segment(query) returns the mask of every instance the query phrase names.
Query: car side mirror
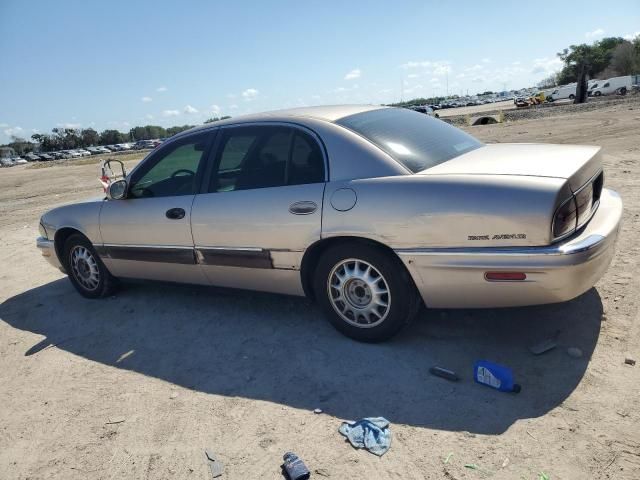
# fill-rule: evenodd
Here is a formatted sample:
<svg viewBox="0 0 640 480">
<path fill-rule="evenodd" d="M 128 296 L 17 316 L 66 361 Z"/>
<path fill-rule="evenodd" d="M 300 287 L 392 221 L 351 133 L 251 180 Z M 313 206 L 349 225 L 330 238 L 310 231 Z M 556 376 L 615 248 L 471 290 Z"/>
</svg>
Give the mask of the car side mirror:
<svg viewBox="0 0 640 480">
<path fill-rule="evenodd" d="M 109 185 L 107 192 L 107 198 L 114 200 L 118 200 L 126 198 L 127 188 L 127 183 L 125 179 L 119 180 L 114 182 Z"/>
</svg>

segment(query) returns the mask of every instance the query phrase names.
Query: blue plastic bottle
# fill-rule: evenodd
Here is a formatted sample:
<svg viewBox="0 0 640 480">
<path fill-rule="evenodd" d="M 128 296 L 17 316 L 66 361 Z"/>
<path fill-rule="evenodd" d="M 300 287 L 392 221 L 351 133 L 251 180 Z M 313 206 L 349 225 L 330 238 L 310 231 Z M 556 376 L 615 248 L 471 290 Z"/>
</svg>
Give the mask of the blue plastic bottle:
<svg viewBox="0 0 640 480">
<path fill-rule="evenodd" d="M 484 360 L 478 360 L 474 366 L 474 378 L 476 382 L 493 388 L 501 391 L 518 393 L 521 389 L 520 385 L 514 383 L 513 374 L 509 368 Z"/>
</svg>

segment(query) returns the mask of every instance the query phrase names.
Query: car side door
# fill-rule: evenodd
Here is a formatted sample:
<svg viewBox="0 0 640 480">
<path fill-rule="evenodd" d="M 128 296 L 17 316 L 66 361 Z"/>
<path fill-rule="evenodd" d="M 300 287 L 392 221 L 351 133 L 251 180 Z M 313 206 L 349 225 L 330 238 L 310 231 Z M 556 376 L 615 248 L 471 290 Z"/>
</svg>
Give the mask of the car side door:
<svg viewBox="0 0 640 480">
<path fill-rule="evenodd" d="M 168 141 L 143 161 L 128 177 L 127 194 L 123 200 L 105 200 L 100 213 L 100 229 L 103 243 L 98 250 L 106 266 L 114 276 L 163 280 L 190 283 L 206 283 L 206 279 L 195 261 L 193 239 L 190 225 L 192 204 L 196 193 L 201 187 L 207 155 L 216 131 L 205 131 L 186 135 Z"/>
<path fill-rule="evenodd" d="M 282 124 L 255 124 L 246 126 L 229 126 L 220 129 L 205 192 L 195 197 L 192 213 L 192 228 L 197 258 L 212 285 L 241 288 L 289 294 L 303 294 L 299 269 L 305 249 L 320 238 L 322 206 L 326 175 L 326 155 L 320 141 L 314 133 L 301 127 Z"/>
</svg>

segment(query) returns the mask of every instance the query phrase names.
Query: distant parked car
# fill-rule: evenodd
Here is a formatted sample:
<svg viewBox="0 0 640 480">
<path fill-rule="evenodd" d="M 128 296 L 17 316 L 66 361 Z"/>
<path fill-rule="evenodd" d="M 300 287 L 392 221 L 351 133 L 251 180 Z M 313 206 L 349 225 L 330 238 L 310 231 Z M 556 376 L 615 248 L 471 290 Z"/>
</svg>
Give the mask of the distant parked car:
<svg viewBox="0 0 640 480">
<path fill-rule="evenodd" d="M 54 160 L 54 157 L 46 153 L 39 153 L 38 156 L 39 156 L 41 160 L 48 161 Z"/>
<path fill-rule="evenodd" d="M 10 158 L 6 157 L 2 157 L 1 159 L 0 157 L 0 166 L 5 167 L 10 167 L 15 165 L 15 162 Z"/>
<path fill-rule="evenodd" d="M 575 99 L 577 86 L 576 84 L 571 84 L 573 85 L 568 85 L 562 86 L 554 90 L 548 97 L 548 101 L 552 102 L 557 100 L 568 99 L 572 100 Z"/>
<path fill-rule="evenodd" d="M 25 159 L 28 161 L 39 161 L 40 159 L 40 157 L 39 156 L 32 153 L 27 153 L 29 154 L 24 155 L 24 159 Z"/>
<path fill-rule="evenodd" d="M 81 153 L 77 151 L 73 150 L 67 150 L 66 152 L 70 157 L 71 158 L 78 158 L 82 157 Z"/>
<path fill-rule="evenodd" d="M 14 163 L 18 165 L 25 164 L 29 163 L 27 161 L 27 160 L 20 158 L 17 159 L 19 160 L 15 160 Z"/>
<path fill-rule="evenodd" d="M 615 77 L 608 79 L 600 86 L 596 88 L 592 89 L 591 94 L 595 97 L 617 93 L 624 95 L 631 90 L 632 86 L 632 76 L 627 76 Z"/>
<path fill-rule="evenodd" d="M 91 156 L 91 152 L 85 149 L 78 149 L 76 150 L 82 157 Z"/>
</svg>

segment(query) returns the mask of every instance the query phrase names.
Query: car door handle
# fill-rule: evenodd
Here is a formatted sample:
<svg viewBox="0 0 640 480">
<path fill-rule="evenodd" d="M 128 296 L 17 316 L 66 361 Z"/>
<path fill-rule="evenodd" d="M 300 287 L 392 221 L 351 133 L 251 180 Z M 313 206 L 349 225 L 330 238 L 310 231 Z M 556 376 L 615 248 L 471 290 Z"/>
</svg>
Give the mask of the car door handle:
<svg viewBox="0 0 640 480">
<path fill-rule="evenodd" d="M 317 204 L 312 201 L 299 201 L 290 205 L 289 210 L 290 213 L 298 215 L 305 215 L 313 213 L 317 210 Z"/>
<path fill-rule="evenodd" d="M 172 208 L 166 211 L 166 217 L 169 219 L 180 219 L 184 218 L 186 213 L 184 209 L 180 208 Z"/>
</svg>

